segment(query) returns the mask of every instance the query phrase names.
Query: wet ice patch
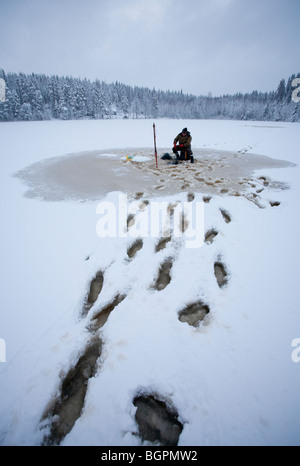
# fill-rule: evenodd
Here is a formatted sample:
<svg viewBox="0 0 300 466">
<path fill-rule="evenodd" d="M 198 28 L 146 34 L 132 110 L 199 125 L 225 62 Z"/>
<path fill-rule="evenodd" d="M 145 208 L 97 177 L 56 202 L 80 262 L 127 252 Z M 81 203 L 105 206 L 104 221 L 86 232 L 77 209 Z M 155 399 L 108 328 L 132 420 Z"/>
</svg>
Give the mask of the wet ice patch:
<svg viewBox="0 0 300 466">
<path fill-rule="evenodd" d="M 153 174 L 149 173 L 140 173 L 135 164 L 121 159 L 120 154 L 109 154 L 106 152 L 93 151 L 91 152 L 85 152 L 46 159 L 31 165 L 15 173 L 14 176 L 20 179 L 27 185 L 28 189 L 25 194 L 26 197 L 39 199 L 49 201 L 59 201 L 63 200 L 70 201 L 94 201 L 103 198 L 108 192 L 117 191 L 129 192 L 136 191 L 142 191 L 145 187 L 154 185 L 156 180 Z"/>
<path fill-rule="evenodd" d="M 43 160 L 18 171 L 15 175 L 27 185 L 26 197 L 55 201 L 67 200 L 92 201 L 100 199 L 109 192 L 116 191 L 121 191 L 129 193 L 144 192 L 155 194 L 160 191 L 166 194 L 173 194 L 184 191 L 210 193 L 235 196 L 248 191 L 250 185 L 254 186 L 256 180 L 252 179 L 255 169 L 290 167 L 295 165 L 285 161 L 275 160 L 268 157 L 254 154 L 245 153 L 237 154 L 227 151 L 218 151 L 210 149 L 193 149 L 195 161 L 194 165 L 187 162 L 177 165 L 170 165 L 168 161 L 160 160 L 157 169 L 152 148 L 130 148 L 128 149 L 117 149 L 97 151 L 82 152 Z M 272 189 L 286 189 L 286 186 L 279 182 L 273 183 L 265 177 L 261 177 L 262 186 Z M 193 199 L 189 196 L 189 203 Z"/>
</svg>

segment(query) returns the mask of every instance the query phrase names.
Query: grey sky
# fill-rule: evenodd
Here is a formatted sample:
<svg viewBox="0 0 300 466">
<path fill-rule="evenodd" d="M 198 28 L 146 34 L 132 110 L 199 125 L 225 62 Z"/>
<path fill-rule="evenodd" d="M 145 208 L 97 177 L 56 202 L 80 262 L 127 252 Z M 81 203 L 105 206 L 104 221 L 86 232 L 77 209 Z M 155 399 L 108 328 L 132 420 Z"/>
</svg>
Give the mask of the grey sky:
<svg viewBox="0 0 300 466">
<path fill-rule="evenodd" d="M 256 89 L 264 91 L 276 88 L 279 80 L 300 71 L 300 0 L 91 0 L 0 0 L 0 65 L 6 72 L 43 73 L 49 75 L 70 76 L 103 80 L 107 82 L 118 81 L 128 84 L 166 90 L 182 90 L 186 93 L 219 95 L 225 93 L 246 92 Z"/>
</svg>

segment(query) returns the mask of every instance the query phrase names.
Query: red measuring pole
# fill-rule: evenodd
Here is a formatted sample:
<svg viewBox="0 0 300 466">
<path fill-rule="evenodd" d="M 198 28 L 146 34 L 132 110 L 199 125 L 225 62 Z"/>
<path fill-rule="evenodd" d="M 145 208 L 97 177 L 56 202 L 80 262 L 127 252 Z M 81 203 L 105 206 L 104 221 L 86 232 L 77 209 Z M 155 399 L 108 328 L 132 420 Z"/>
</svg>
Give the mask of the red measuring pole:
<svg viewBox="0 0 300 466">
<path fill-rule="evenodd" d="M 155 154 L 156 164 L 156 168 L 158 168 L 157 152 L 156 143 L 156 136 L 155 125 L 153 122 L 154 141 L 154 146 Z"/>
</svg>

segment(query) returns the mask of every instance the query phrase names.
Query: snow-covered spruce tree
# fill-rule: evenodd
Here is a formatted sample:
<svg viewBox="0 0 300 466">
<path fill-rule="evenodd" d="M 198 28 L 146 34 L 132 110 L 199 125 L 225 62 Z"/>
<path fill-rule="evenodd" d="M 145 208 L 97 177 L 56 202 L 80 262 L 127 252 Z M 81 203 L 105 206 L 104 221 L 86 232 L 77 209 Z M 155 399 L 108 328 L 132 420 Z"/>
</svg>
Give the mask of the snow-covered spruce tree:
<svg viewBox="0 0 300 466">
<path fill-rule="evenodd" d="M 297 102 L 294 107 L 294 109 L 290 120 L 291 122 L 295 122 L 300 121 L 300 110 L 299 105 Z"/>
<path fill-rule="evenodd" d="M 24 103 L 23 103 L 20 109 L 19 114 L 18 116 L 20 120 L 26 121 L 33 120 L 32 108 L 30 103 L 26 102 Z"/>
<path fill-rule="evenodd" d="M 0 121 L 53 119 L 112 118 L 120 117 L 141 118 L 165 117 L 170 118 L 203 118 L 287 121 L 299 121 L 299 111 L 292 102 L 293 82 L 294 78 L 300 76 L 294 74 L 286 81 L 282 78 L 276 90 L 263 93 L 256 91 L 246 94 L 224 95 L 220 97 L 206 96 L 197 96 L 186 94 L 181 91 L 163 91 L 141 87 L 131 87 L 117 81 L 109 84 L 96 80 L 95 82 L 69 77 L 48 76 L 33 74 L 29 75 L 10 73 L 5 75 L 4 71 L 0 69 L 0 78 L 5 79 L 7 94 L 6 102 L 0 104 Z"/>
<path fill-rule="evenodd" d="M 285 81 L 283 78 L 280 82 L 276 91 L 276 97 L 277 103 L 283 103 L 286 98 L 286 86 Z"/>
</svg>

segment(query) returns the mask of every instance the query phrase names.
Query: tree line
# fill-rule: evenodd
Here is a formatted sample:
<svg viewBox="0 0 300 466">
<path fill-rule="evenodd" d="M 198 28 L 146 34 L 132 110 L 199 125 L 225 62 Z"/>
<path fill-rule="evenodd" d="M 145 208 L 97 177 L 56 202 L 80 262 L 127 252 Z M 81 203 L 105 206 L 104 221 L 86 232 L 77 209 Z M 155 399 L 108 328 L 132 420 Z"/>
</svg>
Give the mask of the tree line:
<svg viewBox="0 0 300 466">
<path fill-rule="evenodd" d="M 59 119 L 64 120 L 85 119 L 126 118 L 158 118 L 221 119 L 300 122 L 300 105 L 292 99 L 293 89 L 293 80 L 300 77 L 300 73 L 281 80 L 276 90 L 268 92 L 260 92 L 256 90 L 245 94 L 239 93 L 217 97 L 185 94 L 181 91 L 164 91 L 140 87 L 134 87 L 117 82 L 108 84 L 104 81 L 96 80 L 92 82 L 87 79 L 68 77 L 48 76 L 39 74 L 7 73 L 0 69 L 0 77 L 5 81 L 6 95 L 6 100 L 0 104 L 0 121 L 22 121 Z"/>
</svg>

